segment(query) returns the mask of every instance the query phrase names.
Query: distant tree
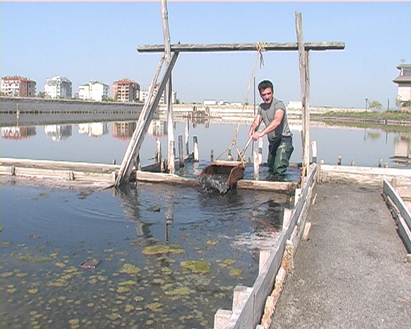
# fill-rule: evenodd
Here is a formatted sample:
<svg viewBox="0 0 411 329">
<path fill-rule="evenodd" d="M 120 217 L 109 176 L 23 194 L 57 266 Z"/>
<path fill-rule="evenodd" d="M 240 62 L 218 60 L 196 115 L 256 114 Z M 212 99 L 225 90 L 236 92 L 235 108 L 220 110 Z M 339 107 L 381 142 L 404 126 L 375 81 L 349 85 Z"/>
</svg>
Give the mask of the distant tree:
<svg viewBox="0 0 411 329">
<path fill-rule="evenodd" d="M 46 98 L 47 94 L 46 92 L 38 92 L 37 97 L 42 98 Z"/>
<path fill-rule="evenodd" d="M 371 101 L 369 107 L 372 108 L 376 109 L 380 109 L 382 108 L 382 104 L 378 101 Z"/>
</svg>

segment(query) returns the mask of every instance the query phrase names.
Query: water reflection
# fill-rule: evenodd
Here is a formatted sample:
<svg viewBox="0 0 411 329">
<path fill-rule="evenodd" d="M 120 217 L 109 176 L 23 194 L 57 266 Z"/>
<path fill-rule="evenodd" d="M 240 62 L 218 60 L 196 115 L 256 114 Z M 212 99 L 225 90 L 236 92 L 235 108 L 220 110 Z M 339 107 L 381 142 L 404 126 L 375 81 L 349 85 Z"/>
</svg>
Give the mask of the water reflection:
<svg viewBox="0 0 411 329">
<path fill-rule="evenodd" d="M 107 122 L 98 122 L 94 123 L 89 123 L 79 124 L 79 134 L 85 134 L 89 136 L 90 137 L 100 137 L 106 134 L 108 134 L 108 126 Z"/>
<path fill-rule="evenodd" d="M 36 135 L 36 127 L 3 127 L 2 130 L 2 138 L 6 139 L 15 140 L 27 139 L 31 137 Z"/>
<path fill-rule="evenodd" d="M 48 125 L 44 127 L 44 130 L 47 136 L 48 137 L 54 141 L 59 142 L 59 141 L 67 139 L 72 136 L 72 125 Z"/>
<path fill-rule="evenodd" d="M 115 159 L 120 163 L 137 124 L 136 120 L 128 121 L 112 120 L 108 115 L 106 121 L 90 121 L 84 116 L 84 121 L 78 124 L 78 133 L 72 130 L 73 124 L 46 124 L 42 127 L 41 122 L 48 122 L 42 115 L 36 119 L 40 125 L 36 126 L 28 125 L 17 126 L 13 125 L 5 126 L 2 120 L 2 156 L 39 159 L 110 163 Z M 366 127 L 327 125 L 321 123 L 311 122 L 311 139 L 316 141 L 318 146 L 318 160 L 324 160 L 325 164 L 336 164 L 337 159 L 342 156 L 342 165 L 349 165 L 354 162 L 358 166 L 377 166 L 380 159 L 390 167 L 409 167 L 409 152 L 411 133 L 407 127 L 370 126 Z M 243 123 L 239 125 L 233 120 L 225 122 L 220 119 L 208 118 L 208 122 L 200 123 L 199 118 L 192 121 L 176 118 L 174 124 L 175 141 L 180 136 L 184 136 L 184 155 L 188 156 L 194 145 L 193 138 L 197 137 L 200 161 L 210 162 L 211 155 L 221 155 L 235 138 L 237 147 L 241 149 L 246 142 L 248 125 Z M 167 151 L 167 121 L 154 119 L 149 126 L 148 133 L 140 151 L 140 158 L 142 166 L 153 164 L 153 160 L 159 162 L 159 150 Z M 301 163 L 302 150 L 300 128 L 299 122 L 292 122 L 295 149 L 290 162 L 294 164 Z M 70 140 L 70 146 L 66 143 L 58 148 L 51 148 L 44 142 L 42 134 L 36 134 L 37 130 L 44 130 L 47 137 L 54 141 Z M 94 139 L 89 142 L 76 137 L 81 135 L 90 137 L 105 136 L 104 139 Z M 257 146 L 251 145 L 246 152 L 246 159 L 253 159 L 252 151 Z M 263 162 L 267 157 L 266 139 L 262 149 Z M 19 141 L 19 147 L 9 143 L 10 140 Z M 33 143 L 35 143 L 37 152 L 32 155 Z M 76 123 L 81 121 L 82 115 L 77 115 Z M 32 143 L 28 145 L 24 144 L 29 137 Z M 233 136 L 238 126 L 239 131 L 237 136 Z M 217 160 L 227 160 L 224 155 Z M 60 152 L 65 156 L 59 157 Z M 110 138 L 105 137 L 111 133 Z"/>
<path fill-rule="evenodd" d="M 406 133 L 402 132 L 397 135 L 394 140 L 395 141 L 394 156 L 390 158 L 397 164 L 403 166 L 411 166 L 411 133 Z"/>
</svg>

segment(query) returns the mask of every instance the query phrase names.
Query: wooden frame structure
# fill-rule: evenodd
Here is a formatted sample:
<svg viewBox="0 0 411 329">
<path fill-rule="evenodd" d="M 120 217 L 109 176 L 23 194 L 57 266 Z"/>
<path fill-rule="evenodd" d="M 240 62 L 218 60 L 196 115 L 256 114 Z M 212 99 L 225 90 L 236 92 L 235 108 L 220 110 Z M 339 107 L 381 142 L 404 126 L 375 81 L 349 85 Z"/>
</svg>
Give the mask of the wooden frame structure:
<svg viewBox="0 0 411 329">
<path fill-rule="evenodd" d="M 341 50 L 345 48 L 344 42 L 304 42 L 303 37 L 301 13 L 295 12 L 297 42 L 276 43 L 238 44 L 240 43 L 230 44 L 170 44 L 170 36 L 168 26 L 168 17 L 166 4 L 166 0 L 162 0 L 161 4 L 163 23 L 164 45 L 145 45 L 137 48 L 138 52 L 154 53 L 163 52 L 163 56 L 158 67 L 149 92 L 149 95 L 144 106 L 142 115 L 140 115 L 137 125 L 121 165 L 119 173 L 116 179 L 115 186 L 128 182 L 131 171 L 132 158 L 138 153 L 154 112 L 158 105 L 159 99 L 167 86 L 166 94 L 168 114 L 168 158 L 169 172 L 174 175 L 174 138 L 172 126 L 173 114 L 171 98 L 172 88 L 171 77 L 172 71 L 178 55 L 183 52 L 262 51 L 299 51 L 299 57 L 300 79 L 301 86 L 303 121 L 303 133 L 302 137 L 303 145 L 303 171 L 302 169 L 303 180 L 308 176 L 309 164 L 309 149 L 310 145 L 309 124 L 309 94 L 310 90 L 309 71 L 309 51 Z M 156 95 L 153 96 L 153 89 L 162 66 L 165 57 L 167 64 L 167 68 L 160 85 L 156 91 Z"/>
</svg>

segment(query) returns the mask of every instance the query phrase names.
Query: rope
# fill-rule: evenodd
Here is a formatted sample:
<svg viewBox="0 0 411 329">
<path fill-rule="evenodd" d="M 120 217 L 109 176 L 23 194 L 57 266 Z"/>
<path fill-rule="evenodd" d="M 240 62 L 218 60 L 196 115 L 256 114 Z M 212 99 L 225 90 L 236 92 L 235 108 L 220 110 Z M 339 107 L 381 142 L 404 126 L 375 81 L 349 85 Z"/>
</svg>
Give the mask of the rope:
<svg viewBox="0 0 411 329">
<path fill-rule="evenodd" d="M 235 146 L 238 157 L 241 162 L 245 163 L 245 158 L 243 152 L 238 149 L 237 144 L 237 138 L 240 125 L 241 121 L 243 117 L 243 114 L 248 98 L 249 91 L 254 77 L 257 64 L 258 60 L 260 63 L 260 68 L 264 68 L 264 59 L 262 53 L 267 50 L 265 49 L 266 43 L 264 42 L 257 42 L 256 47 L 257 51 L 251 75 L 248 84 L 244 99 L 243 105 L 241 113 L 241 116 L 234 133 L 234 138 L 232 139 L 230 145 L 215 159 L 217 160 L 229 149 L 234 146 Z"/>
<path fill-rule="evenodd" d="M 262 53 L 266 51 L 265 46 L 266 48 L 267 43 L 263 42 L 258 42 L 256 46 L 259 54 L 260 64 L 260 68 L 263 68 L 264 66 L 264 59 Z"/>
</svg>

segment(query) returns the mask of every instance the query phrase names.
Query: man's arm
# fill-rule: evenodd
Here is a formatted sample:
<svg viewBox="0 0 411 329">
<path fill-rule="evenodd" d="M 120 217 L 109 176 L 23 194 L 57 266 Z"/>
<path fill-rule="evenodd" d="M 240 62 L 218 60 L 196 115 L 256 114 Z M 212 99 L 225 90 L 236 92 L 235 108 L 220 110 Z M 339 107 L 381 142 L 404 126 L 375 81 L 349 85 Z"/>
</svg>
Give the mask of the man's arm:
<svg viewBox="0 0 411 329">
<path fill-rule="evenodd" d="M 274 119 L 273 120 L 266 128 L 261 131 L 256 132 L 252 135 L 254 140 L 256 140 L 273 131 L 280 125 L 282 121 L 284 116 L 285 110 L 280 108 L 275 113 Z"/>
<path fill-rule="evenodd" d="M 253 121 L 250 127 L 248 135 L 250 138 L 254 134 L 256 129 L 258 128 L 261 123 L 262 119 L 262 116 L 258 114 Z"/>
</svg>

